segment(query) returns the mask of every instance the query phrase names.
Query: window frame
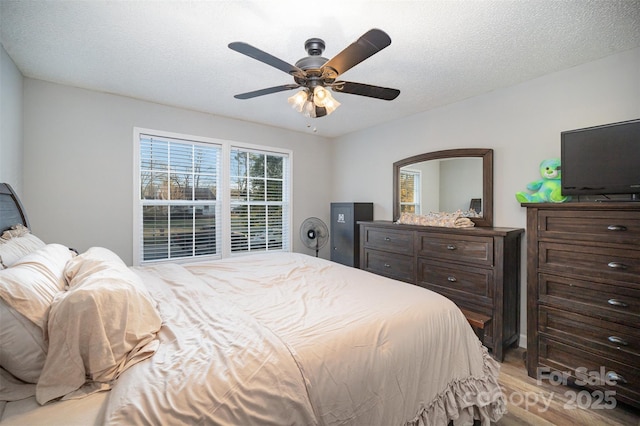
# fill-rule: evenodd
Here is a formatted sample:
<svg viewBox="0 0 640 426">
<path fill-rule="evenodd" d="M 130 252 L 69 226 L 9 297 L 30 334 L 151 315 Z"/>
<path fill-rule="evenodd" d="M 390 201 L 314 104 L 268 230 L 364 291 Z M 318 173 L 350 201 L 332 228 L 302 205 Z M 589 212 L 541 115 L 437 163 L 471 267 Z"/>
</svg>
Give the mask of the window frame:
<svg viewBox="0 0 640 426">
<path fill-rule="evenodd" d="M 134 266 L 171 262 L 178 263 L 243 256 L 276 251 L 290 252 L 292 248 L 293 226 L 293 191 L 292 187 L 293 167 L 293 151 L 289 149 L 263 145 L 185 134 L 138 127 L 134 127 L 133 132 L 133 260 Z M 219 174 L 221 193 L 215 201 L 220 204 L 220 228 L 216 232 L 220 239 L 219 252 L 214 255 L 201 255 L 182 258 L 151 260 L 146 261 L 142 259 L 142 234 L 140 230 L 143 225 L 142 216 L 142 206 L 140 190 L 141 186 L 141 172 L 140 135 L 149 135 L 161 138 L 177 140 L 183 140 L 187 143 L 206 144 L 214 144 L 221 147 L 220 173 Z M 271 153 L 286 158 L 286 164 L 283 170 L 283 179 L 289 179 L 283 189 L 284 205 L 289 209 L 283 220 L 282 249 L 231 252 L 231 214 L 230 175 L 231 152 L 233 148 L 258 152 L 267 155 Z"/>
<path fill-rule="evenodd" d="M 400 207 L 400 211 L 403 212 L 402 206 L 414 206 L 415 214 L 421 214 L 422 206 L 422 201 L 421 197 L 422 191 L 422 171 L 418 169 L 403 168 L 400 171 L 399 181 L 401 186 L 402 180 L 402 174 L 411 175 L 413 176 L 414 183 L 413 190 L 413 194 L 414 202 L 405 202 L 399 201 Z M 401 193 L 402 189 L 403 188 L 399 188 Z"/>
</svg>

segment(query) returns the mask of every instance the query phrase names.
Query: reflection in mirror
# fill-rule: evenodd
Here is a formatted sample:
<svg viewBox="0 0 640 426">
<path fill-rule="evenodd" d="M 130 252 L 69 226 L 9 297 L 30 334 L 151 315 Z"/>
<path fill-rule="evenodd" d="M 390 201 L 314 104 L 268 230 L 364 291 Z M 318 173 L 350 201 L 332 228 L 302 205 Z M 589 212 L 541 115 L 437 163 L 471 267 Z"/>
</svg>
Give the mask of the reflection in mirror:
<svg viewBox="0 0 640 426">
<path fill-rule="evenodd" d="M 409 213 L 424 214 L 431 212 L 453 212 L 459 210 L 464 212 L 472 209 L 475 211 L 469 213 L 470 216 L 482 216 L 481 205 L 483 187 L 482 182 L 482 158 L 454 158 L 419 162 L 400 168 L 400 211 Z"/>
<path fill-rule="evenodd" d="M 493 172 L 493 151 L 489 149 L 454 149 L 421 154 L 394 163 L 394 221 L 397 221 L 401 213 L 428 214 L 432 212 L 455 212 L 460 210 L 470 217 L 477 226 L 492 226 L 493 200 L 492 202 L 493 184 L 492 178 Z"/>
</svg>

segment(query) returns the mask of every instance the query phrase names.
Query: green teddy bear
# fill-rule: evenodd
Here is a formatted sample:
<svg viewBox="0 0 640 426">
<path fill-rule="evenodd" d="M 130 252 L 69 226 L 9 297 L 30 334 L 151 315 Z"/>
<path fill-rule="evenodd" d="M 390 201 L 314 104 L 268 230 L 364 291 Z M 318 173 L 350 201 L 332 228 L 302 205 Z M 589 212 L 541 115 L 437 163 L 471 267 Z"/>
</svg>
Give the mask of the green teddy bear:
<svg viewBox="0 0 640 426">
<path fill-rule="evenodd" d="M 570 196 L 563 196 L 561 190 L 561 174 L 560 159 L 548 159 L 541 162 L 540 167 L 540 172 L 542 179 L 527 184 L 527 189 L 531 191 L 537 191 L 530 194 L 523 192 L 516 192 L 516 200 L 521 203 L 535 203 L 546 202 L 561 203 L 570 200 Z"/>
</svg>

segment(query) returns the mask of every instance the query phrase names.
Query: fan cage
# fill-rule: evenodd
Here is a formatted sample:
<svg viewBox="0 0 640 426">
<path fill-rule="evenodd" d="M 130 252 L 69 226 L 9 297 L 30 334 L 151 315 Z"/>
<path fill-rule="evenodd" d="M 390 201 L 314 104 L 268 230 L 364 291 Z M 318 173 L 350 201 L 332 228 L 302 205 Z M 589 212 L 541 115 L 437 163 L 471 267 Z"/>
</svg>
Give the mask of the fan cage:
<svg viewBox="0 0 640 426">
<path fill-rule="evenodd" d="M 316 257 L 320 249 L 324 247 L 327 243 L 329 238 L 329 232 L 326 224 L 320 219 L 316 217 L 310 217 L 303 222 L 300 229 L 300 239 L 307 248 L 316 250 Z M 310 230 L 316 233 L 315 237 L 309 235 Z"/>
</svg>

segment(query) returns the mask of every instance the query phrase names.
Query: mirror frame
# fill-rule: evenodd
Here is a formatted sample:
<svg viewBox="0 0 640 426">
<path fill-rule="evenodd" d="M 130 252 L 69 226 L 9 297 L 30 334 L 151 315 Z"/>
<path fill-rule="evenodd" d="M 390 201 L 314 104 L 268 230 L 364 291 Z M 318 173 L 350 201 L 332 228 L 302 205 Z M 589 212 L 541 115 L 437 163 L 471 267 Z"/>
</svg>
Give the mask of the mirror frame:
<svg viewBox="0 0 640 426">
<path fill-rule="evenodd" d="M 475 226 L 484 227 L 493 227 L 493 150 L 481 148 L 466 148 L 464 149 L 455 149 L 438 151 L 421 154 L 406 158 L 398 161 L 393 164 L 393 221 L 396 222 L 400 217 L 400 200 L 399 195 L 400 169 L 405 166 L 419 162 L 440 159 L 446 159 L 462 157 L 475 157 L 482 158 L 483 162 L 483 174 L 482 178 L 483 182 L 482 206 L 483 216 L 478 218 L 470 218 L 475 224 Z"/>
</svg>

